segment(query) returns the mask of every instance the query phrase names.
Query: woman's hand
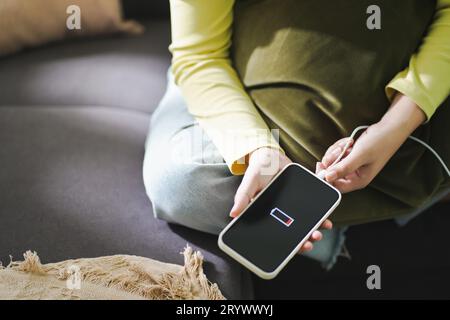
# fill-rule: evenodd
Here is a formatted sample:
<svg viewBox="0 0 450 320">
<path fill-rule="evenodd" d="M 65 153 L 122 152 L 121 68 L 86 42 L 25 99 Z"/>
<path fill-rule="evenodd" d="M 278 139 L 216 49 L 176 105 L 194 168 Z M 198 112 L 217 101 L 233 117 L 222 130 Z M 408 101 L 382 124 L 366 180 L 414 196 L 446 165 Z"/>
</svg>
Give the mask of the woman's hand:
<svg viewBox="0 0 450 320">
<path fill-rule="evenodd" d="M 388 111 L 380 121 L 372 125 L 358 138 L 356 142 L 350 141 L 350 147 L 340 162 L 332 166 L 332 164 L 343 150 L 343 148 L 350 138 L 343 138 L 328 148 L 321 162 L 317 164 L 316 173 L 326 169 L 325 179 L 331 183 L 343 193 L 349 192 L 364 188 L 370 183 L 409 136 L 425 119 L 425 115 L 422 111 L 414 102 L 404 95 L 398 94 Z"/>
<path fill-rule="evenodd" d="M 274 176 L 282 169 L 292 161 L 279 150 L 278 149 L 262 147 L 256 150 L 249 155 L 248 166 L 241 183 L 235 195 L 234 205 L 230 213 L 230 217 L 237 217 L 247 206 L 258 193 L 267 186 Z M 307 242 L 301 247 L 300 252 L 312 250 L 314 241 L 319 241 L 322 237 L 322 233 L 319 231 L 315 231 Z M 327 229 L 332 229 L 332 224 L 330 220 L 326 220 L 321 227 Z"/>
</svg>

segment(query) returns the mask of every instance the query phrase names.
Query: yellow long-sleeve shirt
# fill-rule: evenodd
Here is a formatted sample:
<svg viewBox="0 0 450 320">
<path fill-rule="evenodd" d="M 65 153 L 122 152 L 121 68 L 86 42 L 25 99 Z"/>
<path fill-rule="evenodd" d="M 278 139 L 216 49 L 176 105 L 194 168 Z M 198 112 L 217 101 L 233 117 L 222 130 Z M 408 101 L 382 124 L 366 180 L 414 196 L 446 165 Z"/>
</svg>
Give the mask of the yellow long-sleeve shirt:
<svg viewBox="0 0 450 320">
<path fill-rule="evenodd" d="M 260 147 L 269 146 L 281 149 L 273 137 L 268 133 L 269 129 L 246 92 L 236 72 L 232 67 L 229 52 L 231 40 L 233 0 L 171 0 L 172 43 L 170 49 L 173 55 L 172 68 L 176 82 L 181 88 L 189 110 L 212 140 L 225 160 L 233 174 L 244 174 L 246 167 L 245 162 L 241 161 L 246 155 Z M 435 17 L 427 35 L 419 49 L 411 58 L 408 68 L 398 73 L 386 87 L 386 93 L 390 99 L 397 90 L 410 98 L 424 111 L 428 120 L 450 93 L 450 0 L 438 0 Z"/>
</svg>

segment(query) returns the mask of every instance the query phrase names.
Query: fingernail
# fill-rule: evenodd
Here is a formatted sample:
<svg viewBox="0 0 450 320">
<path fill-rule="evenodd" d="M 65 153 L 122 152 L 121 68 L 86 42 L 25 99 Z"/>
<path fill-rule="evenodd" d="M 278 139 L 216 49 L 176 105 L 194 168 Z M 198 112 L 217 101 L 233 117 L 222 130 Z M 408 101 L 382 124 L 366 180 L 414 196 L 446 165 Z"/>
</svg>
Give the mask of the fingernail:
<svg viewBox="0 0 450 320">
<path fill-rule="evenodd" d="M 234 217 L 234 213 L 236 205 L 234 202 L 232 209 L 230 211 L 229 215 L 230 217 Z"/>
<path fill-rule="evenodd" d="M 337 174 L 336 171 L 332 171 L 328 173 L 327 172 L 326 177 L 325 175 L 327 181 L 332 181 L 336 179 L 337 178 Z"/>
<path fill-rule="evenodd" d="M 334 151 L 333 149 L 332 155 L 334 156 L 338 156 L 341 152 L 341 148 L 340 147 L 336 148 Z"/>
</svg>

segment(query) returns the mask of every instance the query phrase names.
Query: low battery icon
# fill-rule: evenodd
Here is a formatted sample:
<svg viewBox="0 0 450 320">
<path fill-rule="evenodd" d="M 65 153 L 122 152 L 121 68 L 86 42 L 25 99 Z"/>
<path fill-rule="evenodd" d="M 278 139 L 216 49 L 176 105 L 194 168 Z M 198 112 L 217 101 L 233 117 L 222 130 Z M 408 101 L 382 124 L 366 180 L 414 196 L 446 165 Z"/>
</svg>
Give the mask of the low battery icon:
<svg viewBox="0 0 450 320">
<path fill-rule="evenodd" d="M 275 208 L 271 210 L 270 215 L 287 227 L 289 227 L 294 221 L 294 219 L 278 208 Z"/>
</svg>

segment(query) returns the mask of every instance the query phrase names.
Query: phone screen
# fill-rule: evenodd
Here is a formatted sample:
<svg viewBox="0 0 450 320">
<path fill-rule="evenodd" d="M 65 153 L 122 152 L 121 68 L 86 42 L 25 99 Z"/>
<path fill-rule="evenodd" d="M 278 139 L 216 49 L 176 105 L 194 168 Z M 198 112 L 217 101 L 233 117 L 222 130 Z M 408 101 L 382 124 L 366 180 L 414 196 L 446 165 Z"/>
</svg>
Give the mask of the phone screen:
<svg viewBox="0 0 450 320">
<path fill-rule="evenodd" d="M 266 272 L 273 272 L 291 253 L 295 248 L 324 216 L 340 199 L 339 192 L 313 175 L 312 173 L 297 165 L 290 165 L 278 176 L 260 196 L 256 198 L 242 215 L 221 237 L 224 244 L 261 269 Z"/>
</svg>

